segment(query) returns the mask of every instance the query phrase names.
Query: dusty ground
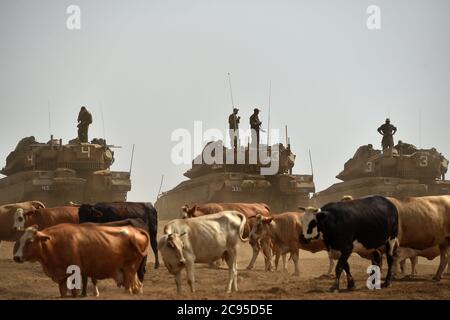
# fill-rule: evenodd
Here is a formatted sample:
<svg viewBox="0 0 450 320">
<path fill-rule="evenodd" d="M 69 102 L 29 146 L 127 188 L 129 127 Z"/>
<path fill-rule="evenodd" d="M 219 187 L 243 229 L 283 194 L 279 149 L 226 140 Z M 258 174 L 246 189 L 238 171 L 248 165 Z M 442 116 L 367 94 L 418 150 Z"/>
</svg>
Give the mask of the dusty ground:
<svg viewBox="0 0 450 320">
<path fill-rule="evenodd" d="M 254 270 L 249 271 L 245 270 L 251 256 L 251 248 L 247 243 L 240 246 L 238 263 L 239 271 L 239 292 L 228 295 L 224 293 L 228 275 L 225 265 L 220 269 L 211 269 L 203 265 L 198 265 L 196 269 L 196 280 L 197 292 L 193 294 L 188 293 L 187 283 L 183 283 L 185 293 L 181 295 L 176 294 L 174 279 L 167 271 L 163 265 L 157 270 L 153 270 L 153 254 L 150 252 L 148 270 L 144 284 L 144 294 L 135 296 L 128 295 L 114 285 L 114 281 L 108 280 L 99 282 L 100 297 L 95 299 L 302 299 L 445 299 L 450 299 L 450 276 L 446 275 L 438 284 L 430 280 L 437 269 L 438 259 L 430 261 L 420 258 L 418 268 L 419 275 L 413 278 L 405 277 L 395 282 L 391 288 L 373 291 L 366 289 L 366 282 L 367 276 L 365 272 L 370 262 L 357 256 L 352 256 L 350 260 L 350 267 L 356 281 L 357 290 L 350 292 L 331 293 L 327 292 L 333 281 L 324 275 L 328 268 L 328 260 L 325 252 L 314 254 L 302 250 L 300 254 L 300 276 L 292 277 L 293 267 L 292 262 L 288 262 L 289 274 L 280 272 L 267 273 L 263 271 L 264 262 L 262 256 L 258 257 L 257 263 Z M 30 263 L 18 264 L 11 260 L 13 243 L 1 242 L 0 247 L 0 299 L 55 299 L 59 297 L 59 293 L 57 285 L 44 275 L 41 266 L 37 263 Z M 341 283 L 342 288 L 346 288 L 345 275 Z M 161 228 L 165 222 L 160 222 Z"/>
</svg>

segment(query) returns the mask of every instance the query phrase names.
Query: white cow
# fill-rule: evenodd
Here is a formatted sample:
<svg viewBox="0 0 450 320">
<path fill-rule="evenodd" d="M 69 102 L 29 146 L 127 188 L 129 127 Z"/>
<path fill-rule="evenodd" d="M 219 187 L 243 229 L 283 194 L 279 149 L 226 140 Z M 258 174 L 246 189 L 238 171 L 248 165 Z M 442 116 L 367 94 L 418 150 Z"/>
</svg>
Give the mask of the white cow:
<svg viewBox="0 0 450 320">
<path fill-rule="evenodd" d="M 177 219 L 170 222 L 164 227 L 164 235 L 159 241 L 158 246 L 163 258 L 166 267 L 170 273 L 174 275 L 178 293 L 181 293 L 181 272 L 183 268 L 186 268 L 188 283 L 192 292 L 195 292 L 194 263 L 209 263 L 217 260 L 221 258 L 225 259 L 229 269 L 229 279 L 226 292 L 230 293 L 233 287 L 237 292 L 237 249 L 238 245 L 241 241 L 245 242 L 249 239 L 243 239 L 243 234 L 246 221 L 246 217 L 242 213 L 235 211 L 224 211 L 219 213 L 188 219 Z"/>
</svg>

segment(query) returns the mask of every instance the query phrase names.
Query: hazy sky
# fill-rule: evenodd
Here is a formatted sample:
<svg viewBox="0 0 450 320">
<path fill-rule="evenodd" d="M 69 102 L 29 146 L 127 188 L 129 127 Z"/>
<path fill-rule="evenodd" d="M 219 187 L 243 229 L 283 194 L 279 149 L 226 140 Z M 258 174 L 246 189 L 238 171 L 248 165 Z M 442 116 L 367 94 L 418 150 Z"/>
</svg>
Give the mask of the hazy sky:
<svg viewBox="0 0 450 320">
<path fill-rule="evenodd" d="M 50 101 L 52 134 L 66 141 L 76 136 L 76 118 L 81 105 L 86 105 L 93 115 L 90 137 L 103 135 L 101 109 L 103 109 L 106 137 L 109 143 L 124 146 L 117 150 L 114 170 L 128 170 L 132 145 L 136 144 L 130 201 L 155 201 L 161 176 L 165 175 L 163 190 L 172 188 L 185 178 L 181 175 L 189 166 L 174 166 L 169 155 L 175 143 L 170 140 L 171 133 L 178 128 L 193 129 L 194 120 L 202 120 L 205 128 L 226 128 L 231 106 L 226 73 L 231 72 L 235 103 L 240 107 L 243 127 L 248 127 L 248 118 L 256 105 L 262 108 L 261 119 L 267 125 L 268 85 L 272 81 L 271 126 L 282 129 L 287 123 L 293 151 L 298 155 L 294 173 L 309 173 L 308 148 L 312 151 L 317 192 L 336 182 L 335 176 L 360 145 L 372 143 L 379 148 L 381 139 L 376 130 L 388 115 L 398 128 L 397 138 L 425 148 L 435 147 L 450 158 L 450 1 L 375 0 L 329 1 L 179 0 L 142 1 L 104 0 L 38 1 L 0 0 L 0 112 L 1 120 L 0 167 L 20 138 L 31 135 L 44 142 L 49 139 L 48 100 Z M 66 27 L 66 9 L 71 3 L 81 7 L 81 30 L 69 31 Z M 371 3 L 381 7 L 381 30 L 371 31 L 366 28 L 366 9 Z"/>
</svg>

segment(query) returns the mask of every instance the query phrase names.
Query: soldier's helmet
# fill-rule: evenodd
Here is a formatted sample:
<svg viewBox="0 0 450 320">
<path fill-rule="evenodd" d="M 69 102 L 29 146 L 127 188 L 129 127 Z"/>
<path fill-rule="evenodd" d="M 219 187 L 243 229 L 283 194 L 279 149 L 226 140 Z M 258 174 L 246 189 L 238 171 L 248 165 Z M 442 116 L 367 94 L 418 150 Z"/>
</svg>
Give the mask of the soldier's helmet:
<svg viewBox="0 0 450 320">
<path fill-rule="evenodd" d="M 390 123 L 390 119 L 388 117 L 386 120 L 387 125 L 388 124 Z"/>
<path fill-rule="evenodd" d="M 233 112 L 237 113 L 239 110 L 238 108 L 233 108 Z"/>
<path fill-rule="evenodd" d="M 257 108 L 254 108 L 254 112 L 257 113 L 261 110 Z"/>
<path fill-rule="evenodd" d="M 81 108 L 82 111 L 85 111 L 86 109 L 85 105 L 84 107 L 83 105 Z"/>
</svg>

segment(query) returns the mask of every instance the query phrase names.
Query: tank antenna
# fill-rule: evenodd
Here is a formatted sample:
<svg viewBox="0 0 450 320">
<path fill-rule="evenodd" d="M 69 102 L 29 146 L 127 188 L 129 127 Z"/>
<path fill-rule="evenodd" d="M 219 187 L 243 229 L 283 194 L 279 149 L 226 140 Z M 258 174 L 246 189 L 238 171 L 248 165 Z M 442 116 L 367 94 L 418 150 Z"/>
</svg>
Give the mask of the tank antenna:
<svg viewBox="0 0 450 320">
<path fill-rule="evenodd" d="M 164 179 L 164 173 L 161 177 L 160 185 L 159 188 L 157 198 L 159 198 L 161 194 L 161 191 Z"/>
<path fill-rule="evenodd" d="M 231 75 L 228 71 L 228 80 L 230 93 L 232 108 L 232 112 L 234 112 L 235 105 L 234 104 L 233 94 L 231 80 Z M 233 150 L 234 146 L 234 139 L 233 137 L 233 141 L 230 141 L 231 147 Z M 234 121 L 234 128 L 236 128 L 236 117 L 233 117 Z"/>
<path fill-rule="evenodd" d="M 289 143 L 288 140 L 288 128 L 286 124 L 285 126 L 285 132 L 286 146 L 287 147 Z"/>
<path fill-rule="evenodd" d="M 312 177 L 314 177 L 313 166 L 312 158 L 311 154 L 311 150 L 309 148 L 309 157 L 310 161 L 311 173 Z"/>
<path fill-rule="evenodd" d="M 102 104 L 100 101 L 99 105 L 100 103 L 100 109 L 102 121 L 103 138 L 106 142 L 106 134 L 105 127 L 104 116 L 103 111 Z"/>
<path fill-rule="evenodd" d="M 133 162 L 134 156 L 135 144 L 133 144 L 132 151 L 131 160 L 130 164 L 129 175 L 131 176 Z"/>
<path fill-rule="evenodd" d="M 48 99 L 48 118 L 49 130 L 49 134 L 50 138 L 52 136 L 51 121 L 50 103 L 50 99 Z"/>
<path fill-rule="evenodd" d="M 419 107 L 419 146 L 422 150 L 422 117 L 421 110 Z"/>
<path fill-rule="evenodd" d="M 269 92 L 268 109 L 268 117 L 267 134 L 267 147 L 269 146 L 270 142 L 270 124 L 271 106 L 271 79 L 269 82 Z"/>
</svg>

